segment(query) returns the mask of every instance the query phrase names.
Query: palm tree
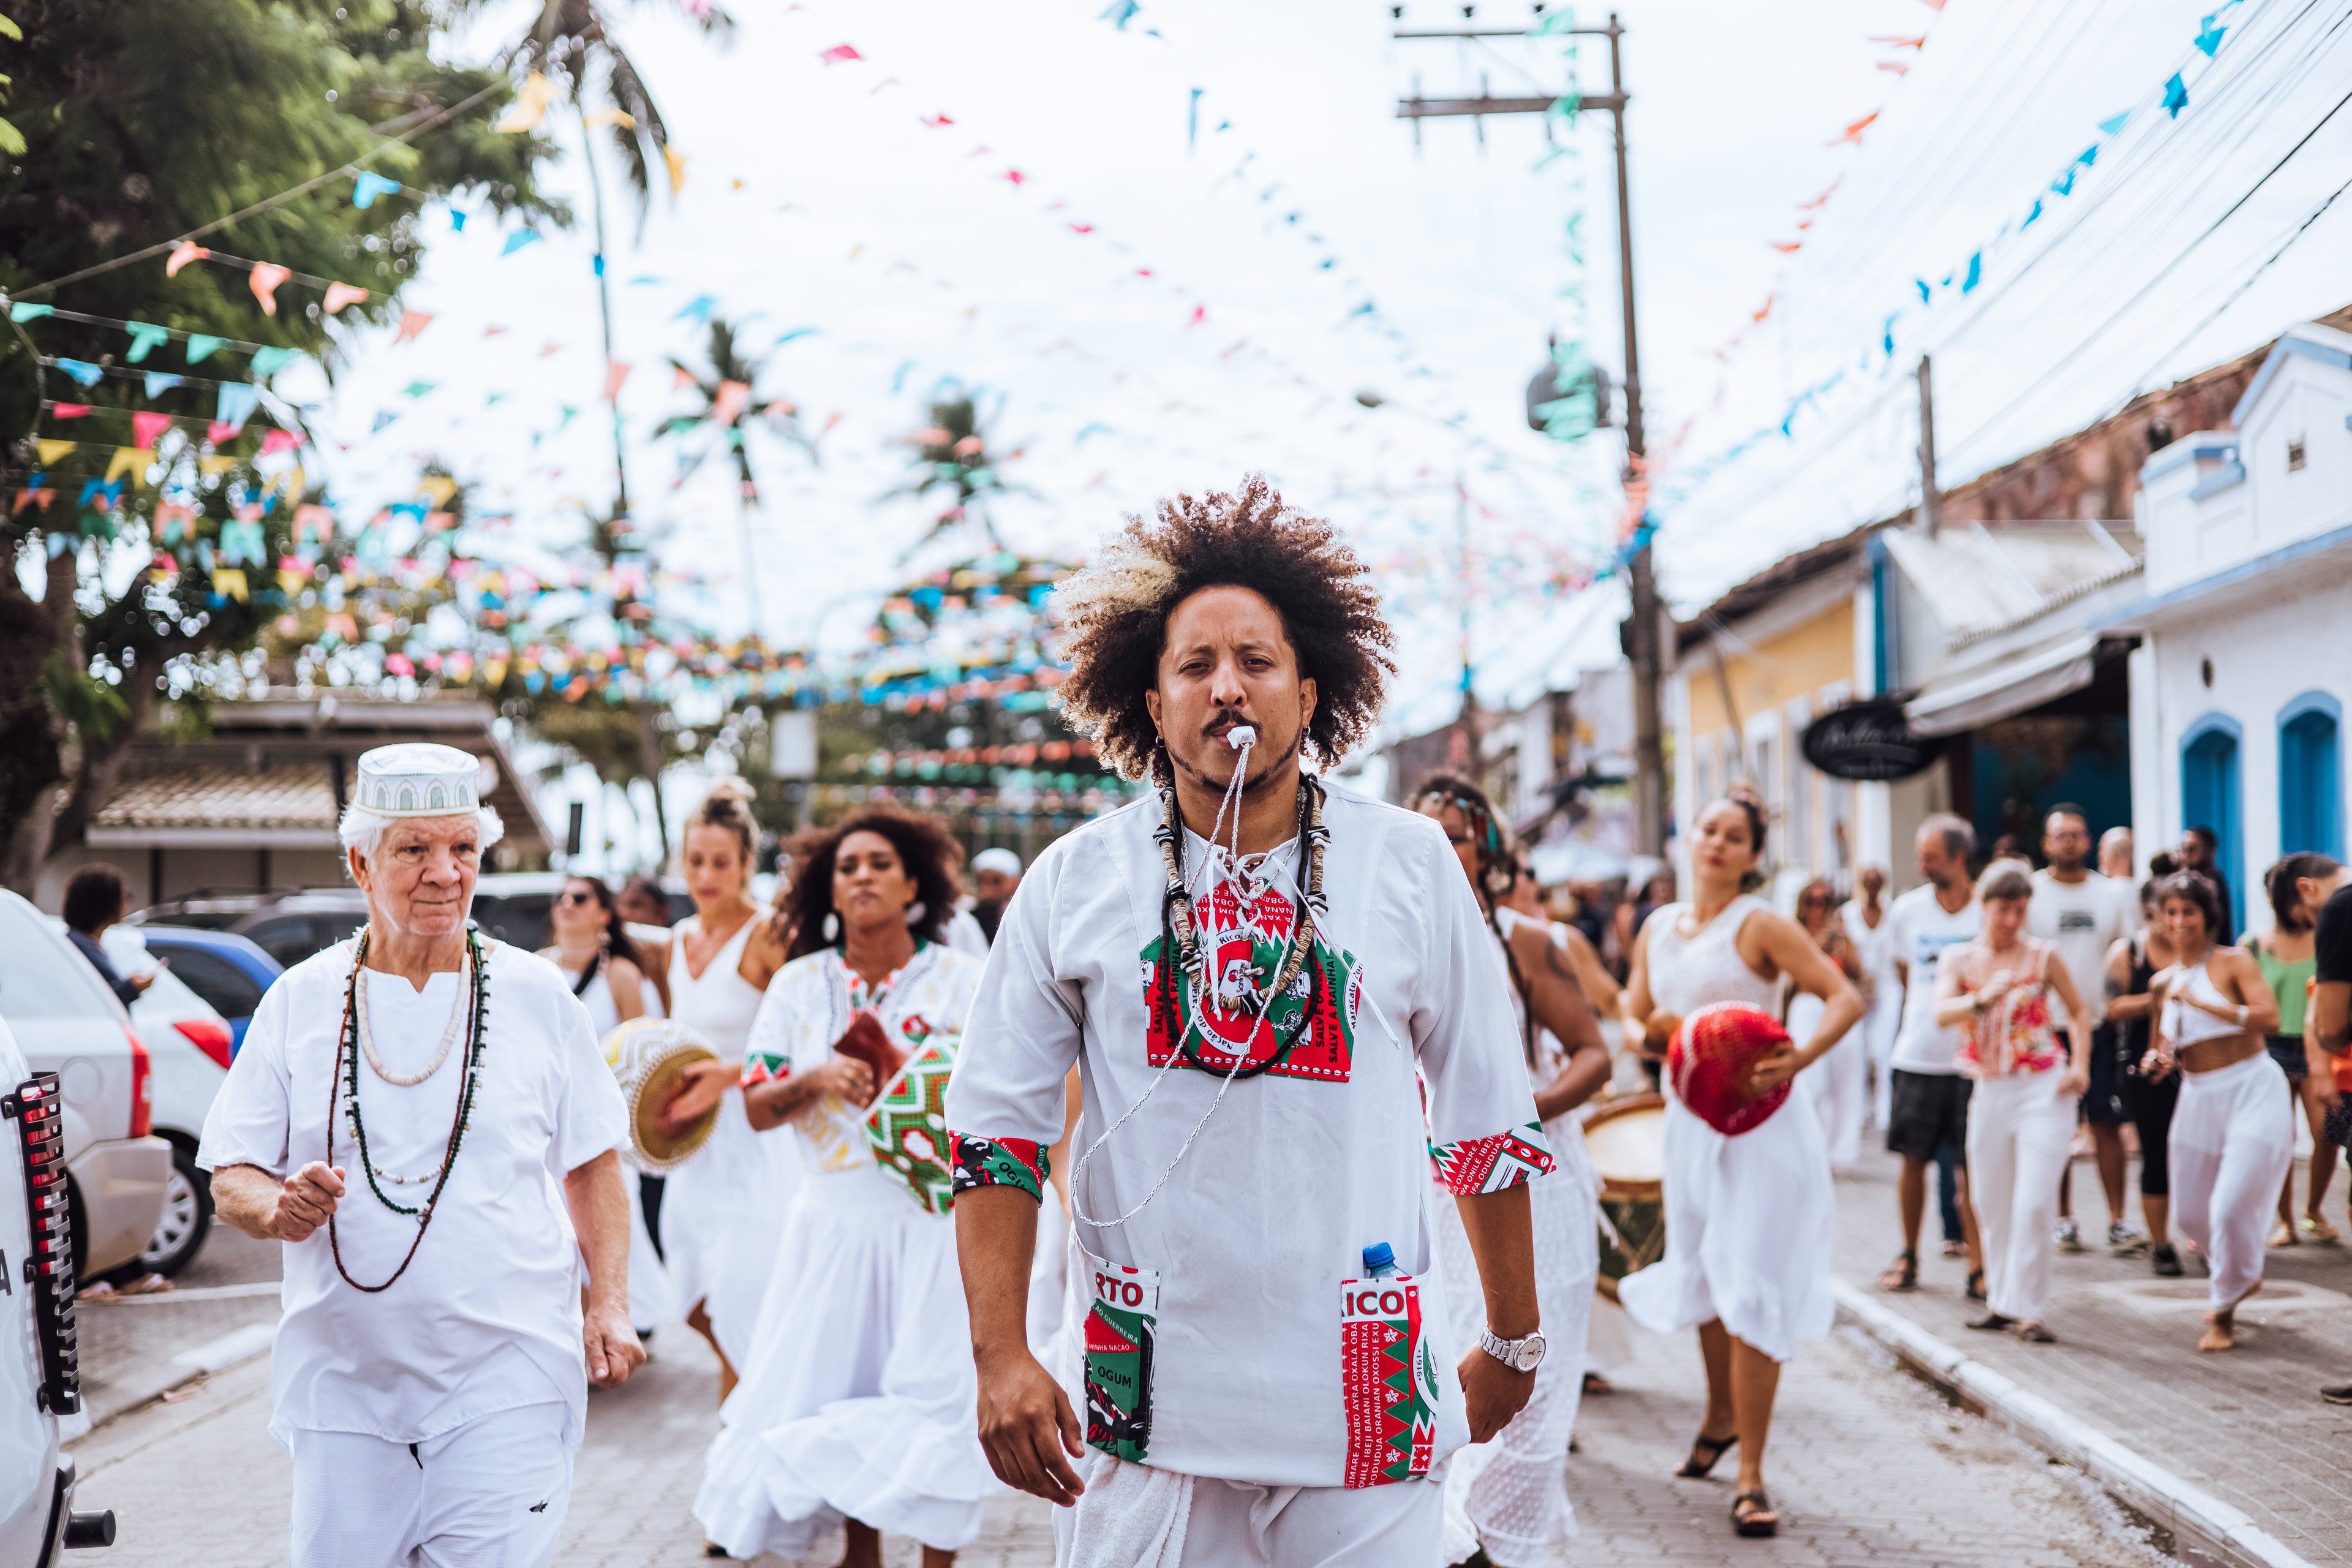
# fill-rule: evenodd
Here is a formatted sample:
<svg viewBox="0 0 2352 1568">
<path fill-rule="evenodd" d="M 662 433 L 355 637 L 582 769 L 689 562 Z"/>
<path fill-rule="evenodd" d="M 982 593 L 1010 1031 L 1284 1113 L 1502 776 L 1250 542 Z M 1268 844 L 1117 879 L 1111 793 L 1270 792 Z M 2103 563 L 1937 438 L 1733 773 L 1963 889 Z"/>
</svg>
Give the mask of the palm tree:
<svg viewBox="0 0 2352 1568">
<path fill-rule="evenodd" d="M 977 519 L 991 544 L 1001 551 L 1003 544 L 984 506 L 976 509 L 973 502 L 1010 490 L 997 468 L 1003 459 L 988 451 L 986 437 L 979 426 L 974 397 L 959 390 L 955 397 L 929 405 L 930 426 L 906 437 L 918 450 L 909 464 L 916 472 L 908 483 L 886 493 L 920 497 L 945 485 L 953 492 L 953 503 L 938 517 L 927 540 L 947 532 L 958 524 Z"/>
<path fill-rule="evenodd" d="M 755 389 L 764 364 L 741 353 L 734 325 L 716 315 L 710 320 L 707 367 L 697 368 L 673 357 L 669 362 L 698 395 L 700 406 L 693 413 L 674 417 L 662 426 L 659 435 L 678 437 L 704 428 L 717 433 L 716 449 L 731 452 L 740 480 L 739 518 L 752 628 L 764 634 L 764 619 L 759 595 L 757 567 L 750 514 L 760 500 L 744 430 L 747 418 L 764 417 L 782 437 L 816 457 L 815 448 L 801 428 L 795 405 L 787 397 L 761 397 Z M 690 454 L 680 474 L 681 481 L 712 454 L 713 445 Z"/>
</svg>

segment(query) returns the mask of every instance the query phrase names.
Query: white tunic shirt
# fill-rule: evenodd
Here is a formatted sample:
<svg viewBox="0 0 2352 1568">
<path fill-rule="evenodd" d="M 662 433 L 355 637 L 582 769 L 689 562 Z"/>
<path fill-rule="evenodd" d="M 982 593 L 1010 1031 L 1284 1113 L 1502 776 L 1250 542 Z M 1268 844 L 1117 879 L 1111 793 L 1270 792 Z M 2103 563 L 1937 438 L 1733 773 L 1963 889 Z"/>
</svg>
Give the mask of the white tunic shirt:
<svg viewBox="0 0 2352 1568">
<path fill-rule="evenodd" d="M 1503 963 L 1451 847 L 1433 821 L 1333 788 L 1327 800 L 1326 914 L 1308 970 L 1274 1008 L 1279 1018 L 1311 1013 L 1289 1053 L 1260 1075 L 1234 1078 L 1209 1115 L 1225 1076 L 1172 1057 L 1164 1026 L 1171 1005 L 1191 1057 L 1222 1070 L 1242 1046 L 1254 1064 L 1272 1054 L 1271 1031 L 1247 1027 L 1292 931 L 1295 861 L 1277 854 L 1273 886 L 1242 911 L 1229 892 L 1198 897 L 1214 994 L 1163 995 L 1160 801 L 1151 796 L 1077 830 L 1046 849 L 1011 900 L 987 964 L 947 1100 L 960 1187 L 1007 1182 L 1035 1191 L 1036 1149 L 1061 1134 L 1066 1072 L 1079 1063 L 1085 1097 L 1070 1173 L 1089 1314 L 1083 1402 L 1090 1443 L 1123 1458 L 1185 1473 L 1271 1485 L 1367 1485 L 1413 1479 L 1466 1440 L 1445 1299 L 1479 1282 L 1442 1279 L 1430 1217 L 1433 1142 L 1445 1184 L 1465 1194 L 1498 1190 L 1552 1168 L 1536 1115 Z M 1365 1247 L 1387 1242 L 1413 1289 L 1357 1289 Z M 1080 1169 L 1078 1156 L 1149 1093 L 1150 1097 Z M 1187 832 L 1187 871 L 1202 868 L 1208 845 Z"/>
<path fill-rule="evenodd" d="M 576 1447 L 583 1431 L 586 1391 L 577 1248 L 561 1178 L 625 1141 L 625 1106 L 582 1006 L 551 963 L 487 939 L 487 1034 L 474 1109 L 433 1221 L 404 1275 L 380 1294 L 362 1293 L 340 1278 L 326 1229 L 284 1247 L 283 1313 L 273 1352 L 274 1433 L 283 1443 L 293 1429 L 356 1432 L 404 1444 L 426 1440 L 488 1413 L 544 1402 L 567 1405 L 566 1441 Z M 197 1163 L 209 1170 L 247 1163 L 280 1178 L 318 1159 L 347 1172 L 336 1216 L 343 1268 L 371 1286 L 392 1276 L 416 1235 L 416 1218 L 390 1212 L 372 1192 L 331 1080 L 356 942 L 346 939 L 288 971 L 266 994 L 207 1120 Z M 410 1177 L 433 1172 L 446 1143 L 464 1080 L 467 1026 L 462 1018 L 446 1060 L 422 1084 L 396 1087 L 361 1063 L 358 1093 L 373 1164 Z M 363 973 L 374 1049 L 389 1071 L 404 1077 L 431 1063 L 452 1015 L 466 1001 L 466 976 L 436 973 L 420 994 L 401 977 L 371 971 Z M 432 1184 L 397 1184 L 378 1176 L 387 1196 L 415 1207 Z"/>
</svg>

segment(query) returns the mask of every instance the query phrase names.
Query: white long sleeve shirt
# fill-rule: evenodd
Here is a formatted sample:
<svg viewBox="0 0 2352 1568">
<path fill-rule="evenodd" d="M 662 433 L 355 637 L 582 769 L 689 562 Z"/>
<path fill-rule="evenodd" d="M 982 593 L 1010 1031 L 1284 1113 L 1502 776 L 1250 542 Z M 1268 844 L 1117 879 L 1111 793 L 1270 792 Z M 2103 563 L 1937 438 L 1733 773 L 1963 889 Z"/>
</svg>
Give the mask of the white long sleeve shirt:
<svg viewBox="0 0 2352 1568">
<path fill-rule="evenodd" d="M 1451 847 L 1435 822 L 1332 787 L 1325 805 L 1327 904 L 1312 963 L 1269 1011 L 1276 1022 L 1310 1011 L 1290 1051 L 1261 1074 L 1236 1078 L 1210 1113 L 1236 1048 L 1254 1065 L 1273 1053 L 1274 1030 L 1249 1027 L 1295 920 L 1297 841 L 1269 858 L 1271 886 L 1244 908 L 1229 890 L 1197 896 L 1214 994 L 1183 984 L 1174 1012 L 1194 1065 L 1170 1052 L 1164 1003 L 1160 801 L 1150 796 L 1062 838 L 1041 857 L 1009 904 L 982 977 L 947 1102 L 959 1189 L 1000 1183 L 1037 1190 L 1040 1148 L 1061 1135 L 1066 1073 L 1077 1063 L 1085 1094 L 1069 1173 L 1089 1297 L 1086 1385 L 1072 1390 L 1097 1447 L 1182 1473 L 1276 1485 L 1368 1485 L 1414 1479 L 1466 1439 L 1444 1297 L 1480 1284 L 1441 1278 L 1430 1217 L 1432 1161 L 1455 1193 L 1497 1191 L 1552 1168 L 1536 1116 L 1504 965 Z M 1363 1289 L 1363 1249 L 1385 1241 L 1407 1280 Z M 1186 833 L 1187 872 L 1202 868 L 1209 845 Z M 1078 1159 L 1149 1093 L 1150 1097 L 1082 1166 Z"/>
</svg>

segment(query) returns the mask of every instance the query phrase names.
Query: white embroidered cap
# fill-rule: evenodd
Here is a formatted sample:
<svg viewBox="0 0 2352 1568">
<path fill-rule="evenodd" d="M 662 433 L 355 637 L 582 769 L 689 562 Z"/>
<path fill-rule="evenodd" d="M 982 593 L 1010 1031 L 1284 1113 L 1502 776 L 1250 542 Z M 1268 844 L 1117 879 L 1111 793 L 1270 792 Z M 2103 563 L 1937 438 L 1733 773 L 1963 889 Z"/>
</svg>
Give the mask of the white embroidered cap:
<svg viewBox="0 0 2352 1568">
<path fill-rule="evenodd" d="M 473 754 L 451 746 L 436 743 L 410 742 L 373 748 L 358 758 L 354 805 L 363 810 L 395 819 L 474 813 L 479 806 L 481 763 Z"/>
</svg>

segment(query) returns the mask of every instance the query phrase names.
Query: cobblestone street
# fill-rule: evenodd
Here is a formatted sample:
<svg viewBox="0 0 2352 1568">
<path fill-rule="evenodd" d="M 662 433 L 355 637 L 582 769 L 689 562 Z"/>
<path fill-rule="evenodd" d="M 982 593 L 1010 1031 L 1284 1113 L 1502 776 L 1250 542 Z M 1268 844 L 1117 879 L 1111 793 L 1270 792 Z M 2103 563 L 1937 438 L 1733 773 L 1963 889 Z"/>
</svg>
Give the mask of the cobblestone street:
<svg viewBox="0 0 2352 1568">
<path fill-rule="evenodd" d="M 1570 1479 L 1583 1532 L 1561 1561 L 1616 1568 L 1652 1564 L 2002 1564 L 2130 1568 L 2160 1561 L 2105 1498 L 1984 1421 L 1954 1409 L 1849 1328 L 1806 1350 L 1786 1373 L 1768 1474 L 1785 1522 L 1775 1542 L 1737 1542 L 1728 1530 L 1729 1463 L 1709 1482 L 1671 1479 L 1700 1417 L 1701 1388 L 1696 1341 L 1633 1334 L 1633 1358 L 1612 1373 L 1618 1393 L 1588 1401 Z M 77 1445 L 84 1506 L 113 1508 L 121 1530 L 110 1568 L 197 1563 L 212 1568 L 266 1568 L 283 1562 L 289 1503 L 289 1463 L 268 1434 L 268 1356 L 247 1358 L 107 1421 Z M 655 1356 L 625 1390 L 593 1395 L 560 1563 L 570 1568 L 680 1568 L 705 1559 L 688 1511 L 715 1421 L 715 1364 L 699 1340 L 675 1325 L 656 1335 Z M 217 1321 L 223 1302 L 252 1302 L 267 1321 L 268 1299 L 193 1295 L 89 1306 L 93 1344 L 124 1366 L 161 1367 L 207 1344 L 238 1347 Z M 991 1507 L 985 1535 L 961 1560 L 973 1568 L 1043 1568 L 1052 1561 L 1046 1505 L 1008 1496 Z M 268 1251 L 223 1231 L 188 1289 L 228 1289 L 274 1263 Z M 892 1568 L 917 1561 L 911 1543 L 892 1542 Z M 103 1385 L 131 1397 L 120 1373 Z"/>
</svg>

